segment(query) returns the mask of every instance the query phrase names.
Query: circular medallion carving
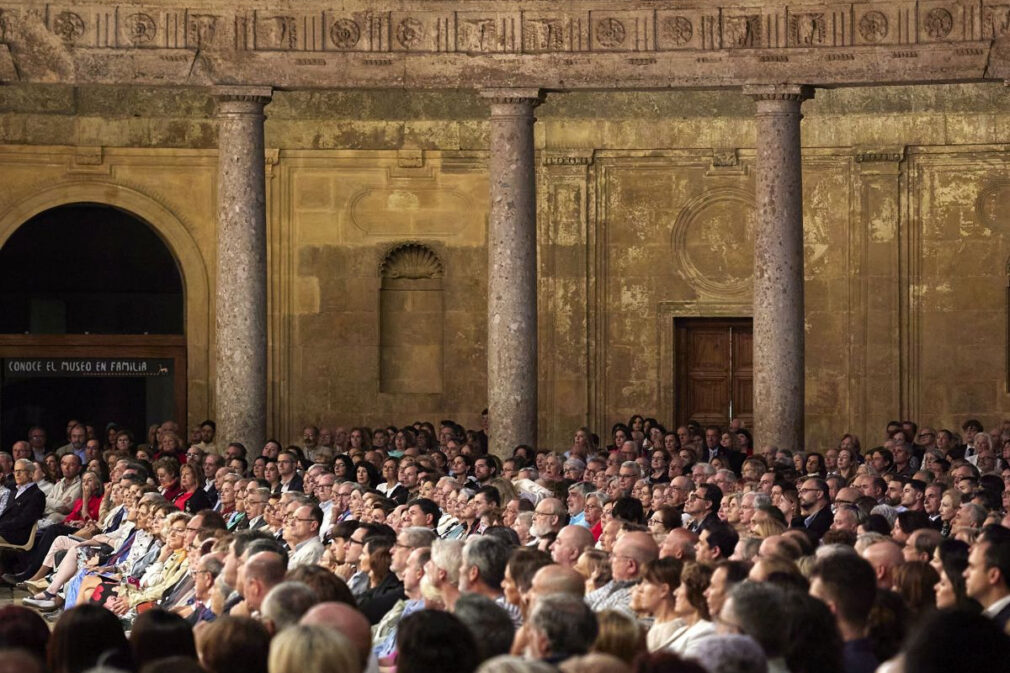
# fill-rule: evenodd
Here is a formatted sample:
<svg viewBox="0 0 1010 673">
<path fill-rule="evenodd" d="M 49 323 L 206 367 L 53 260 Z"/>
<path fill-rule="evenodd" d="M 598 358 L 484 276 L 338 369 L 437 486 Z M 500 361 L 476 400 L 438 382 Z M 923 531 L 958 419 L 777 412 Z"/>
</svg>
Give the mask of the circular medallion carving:
<svg viewBox="0 0 1010 673">
<path fill-rule="evenodd" d="M 753 195 L 746 191 L 728 187 L 711 190 L 690 201 L 679 214 L 674 224 L 672 242 L 675 255 L 685 279 L 698 290 L 713 295 L 739 295 L 747 293 L 752 288 L 753 266 L 753 241 L 756 210 Z"/>
<path fill-rule="evenodd" d="M 350 19 L 339 19 L 330 27 L 330 36 L 331 40 L 335 46 L 341 49 L 351 49 L 360 41 L 360 29 L 356 22 Z"/>
<path fill-rule="evenodd" d="M 422 41 L 424 32 L 424 25 L 419 21 L 412 18 L 408 18 L 401 21 L 397 27 L 396 32 L 396 38 L 399 44 L 405 48 L 409 49 L 414 48 L 420 45 Z"/>
<path fill-rule="evenodd" d="M 943 39 L 949 35 L 953 27 L 953 16 L 946 8 L 934 8 L 928 12 L 923 23 L 927 34 L 930 38 L 937 39 Z"/>
<path fill-rule="evenodd" d="M 1005 225 L 1000 223 L 1000 213 L 1004 211 L 1001 204 L 1005 204 L 1010 197 L 1010 182 L 996 182 L 985 187 L 980 191 L 975 204 L 975 210 L 979 222 L 987 227 L 994 229 L 998 227 L 1002 229 Z"/>
<path fill-rule="evenodd" d="M 143 13 L 135 13 L 128 16 L 124 19 L 124 24 L 127 34 L 128 39 L 135 45 L 140 45 L 150 43 L 156 37 L 157 31 L 157 27 L 154 20 L 150 15 Z"/>
<path fill-rule="evenodd" d="M 858 28 L 861 36 L 866 42 L 873 43 L 879 42 L 885 38 L 889 32 L 888 19 L 882 12 L 876 11 L 869 11 L 860 19 Z"/>
<path fill-rule="evenodd" d="M 614 18 L 606 18 L 597 23 L 595 31 L 596 40 L 602 46 L 611 48 L 620 46 L 626 40 L 626 30 L 623 24 L 618 20 Z"/>
<path fill-rule="evenodd" d="M 666 17 L 662 22 L 661 29 L 664 39 L 678 46 L 686 44 L 692 39 L 693 33 L 693 26 L 690 20 L 683 16 Z"/>
<path fill-rule="evenodd" d="M 76 13 L 68 11 L 63 11 L 55 19 L 53 23 L 53 29 L 55 33 L 61 37 L 64 41 L 71 42 L 81 37 L 84 33 L 85 27 L 83 19 Z"/>
</svg>

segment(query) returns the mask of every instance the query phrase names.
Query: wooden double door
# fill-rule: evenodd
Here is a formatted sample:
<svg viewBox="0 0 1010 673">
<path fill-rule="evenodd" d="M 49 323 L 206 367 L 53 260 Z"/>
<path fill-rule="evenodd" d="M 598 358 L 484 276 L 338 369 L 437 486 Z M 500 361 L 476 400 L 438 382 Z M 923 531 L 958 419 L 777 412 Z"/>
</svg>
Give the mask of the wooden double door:
<svg viewBox="0 0 1010 673">
<path fill-rule="evenodd" d="M 675 388 L 676 394 L 675 417 L 679 426 L 693 419 L 704 425 L 714 424 L 725 428 L 733 418 L 739 418 L 746 427 L 753 427 L 753 328 L 751 318 L 717 319 L 692 318 L 675 320 Z"/>
</svg>

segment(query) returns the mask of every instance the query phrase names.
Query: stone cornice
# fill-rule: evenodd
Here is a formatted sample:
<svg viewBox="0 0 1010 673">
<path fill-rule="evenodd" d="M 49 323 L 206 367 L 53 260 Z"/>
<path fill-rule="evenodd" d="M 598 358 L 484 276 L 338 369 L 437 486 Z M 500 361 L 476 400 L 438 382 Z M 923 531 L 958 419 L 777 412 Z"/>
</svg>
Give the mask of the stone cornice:
<svg viewBox="0 0 1010 673">
<path fill-rule="evenodd" d="M 631 0 L 617 4 L 604 0 L 391 0 L 302 1 L 282 7 L 264 0 L 209 0 L 102 3 L 0 0 L 0 81 L 209 86 L 236 83 L 287 88 L 432 88 L 659 89 L 801 82 L 816 86 L 1006 80 L 1010 77 L 1010 8 L 1004 0 L 910 0 L 858 2 L 765 1 L 713 4 L 674 0 Z"/>
</svg>

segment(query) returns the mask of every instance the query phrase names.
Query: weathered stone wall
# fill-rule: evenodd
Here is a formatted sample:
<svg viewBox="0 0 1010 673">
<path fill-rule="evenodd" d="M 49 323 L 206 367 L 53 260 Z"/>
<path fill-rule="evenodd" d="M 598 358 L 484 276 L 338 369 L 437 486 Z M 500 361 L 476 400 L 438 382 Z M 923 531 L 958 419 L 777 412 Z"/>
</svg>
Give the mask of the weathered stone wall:
<svg viewBox="0 0 1010 673">
<path fill-rule="evenodd" d="M 353 424 L 454 416 L 474 427 L 486 401 L 487 107 L 473 92 L 278 92 L 266 110 L 270 333 L 270 432 L 287 440 L 306 422 Z M 1010 413 L 1006 362 L 1010 179 L 1010 92 L 997 85 L 822 90 L 803 106 L 807 408 L 807 442 L 819 446 L 847 429 L 875 441 L 889 418 L 914 417 L 948 427 L 974 415 L 990 422 Z M 599 432 L 634 412 L 653 412 L 669 422 L 675 405 L 673 321 L 680 316 L 749 316 L 753 209 L 754 103 L 740 94 L 724 92 L 550 94 L 537 110 L 541 443 L 561 448 L 585 421 Z M 215 127 L 207 94 L 193 90 L 19 85 L 0 88 L 1 224 L 13 228 L 25 202 L 51 185 L 66 185 L 66 194 L 109 202 L 128 192 L 149 199 L 164 211 L 143 214 L 159 232 L 180 225 L 191 239 L 198 265 L 173 246 L 186 275 L 190 346 L 190 421 L 199 421 L 213 409 L 212 312 L 214 251 Z M 443 264 L 444 358 L 441 393 L 380 393 L 380 265 L 391 248 L 409 240 L 430 246 Z M 194 294 L 191 267 L 204 274 L 204 291 Z"/>
</svg>

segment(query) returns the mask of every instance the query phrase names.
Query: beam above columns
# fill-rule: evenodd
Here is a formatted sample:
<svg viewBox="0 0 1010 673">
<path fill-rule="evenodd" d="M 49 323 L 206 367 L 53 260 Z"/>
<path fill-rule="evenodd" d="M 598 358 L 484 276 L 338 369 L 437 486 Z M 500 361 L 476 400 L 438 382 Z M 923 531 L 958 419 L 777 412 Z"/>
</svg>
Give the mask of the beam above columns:
<svg viewBox="0 0 1010 673">
<path fill-rule="evenodd" d="M 536 448 L 537 428 L 537 298 L 536 213 L 533 109 L 543 100 L 539 89 L 496 89 L 482 91 L 480 95 L 490 102 L 490 208 L 488 232 L 488 395 L 490 452 L 501 457 L 509 456 L 516 445 L 526 444 Z"/>
<path fill-rule="evenodd" d="M 216 368 L 215 403 L 219 437 L 226 442 L 241 441 L 254 456 L 262 447 L 266 434 L 267 364 L 267 291 L 265 188 L 264 108 L 272 96 L 271 88 L 230 86 L 212 89 L 216 101 L 219 138 L 217 199 L 218 203 L 216 308 Z"/>
<path fill-rule="evenodd" d="M 756 101 L 756 196 L 758 215 L 754 241 L 753 344 L 755 440 L 762 446 L 769 445 L 792 450 L 802 449 L 804 441 L 804 260 L 802 206 L 802 173 L 800 127 L 802 101 L 813 96 L 813 88 L 797 85 L 744 86 L 743 93 Z"/>
<path fill-rule="evenodd" d="M 47 5 L 36 0 L 0 0 L 0 81 L 74 84 L 139 84 L 160 86 L 207 86 L 226 81 L 294 89 L 444 89 L 531 86 L 565 90 L 592 89 L 615 90 L 734 87 L 746 84 L 800 81 L 822 86 L 1002 81 L 1010 70 L 1009 37 L 995 35 L 987 20 L 936 25 L 936 3 L 910 3 L 901 16 L 906 25 L 933 28 L 901 32 L 894 15 L 870 2 L 832 4 L 816 10 L 794 0 L 760 0 L 751 3 L 715 2 L 687 6 L 680 0 L 627 0 L 618 4 L 601 0 L 505 0 L 477 4 L 460 0 L 300 0 L 267 12 L 254 0 L 202 0 L 198 14 L 171 0 L 148 0 L 141 5 L 131 0 Z M 768 21 L 782 29 L 765 30 Z"/>
</svg>

